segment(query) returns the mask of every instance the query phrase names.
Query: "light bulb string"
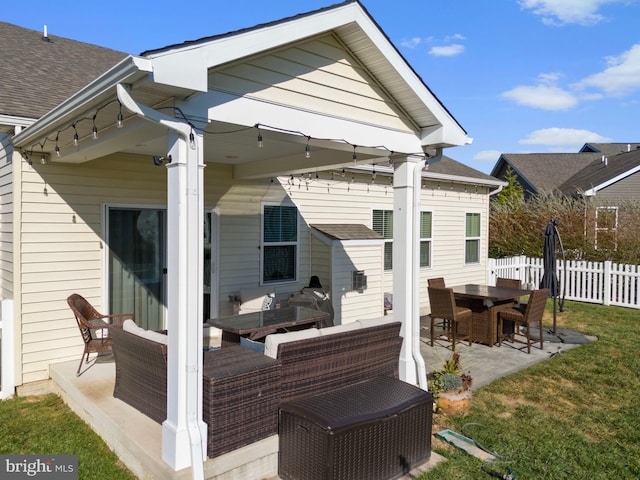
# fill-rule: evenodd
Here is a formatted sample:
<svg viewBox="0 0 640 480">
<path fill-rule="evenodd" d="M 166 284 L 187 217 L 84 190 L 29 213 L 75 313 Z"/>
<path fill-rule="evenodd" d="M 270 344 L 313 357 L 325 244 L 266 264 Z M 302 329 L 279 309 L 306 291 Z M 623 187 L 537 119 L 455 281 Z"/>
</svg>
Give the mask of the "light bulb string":
<svg viewBox="0 0 640 480">
<path fill-rule="evenodd" d="M 171 110 L 177 118 L 184 120 L 192 128 L 192 133 L 196 132 L 203 135 L 224 135 L 240 133 L 253 129 L 258 130 L 258 138 L 262 141 L 262 132 L 268 130 L 303 137 L 306 141 L 304 149 L 306 157 L 310 158 L 310 145 L 311 141 L 339 143 L 351 146 L 353 150 L 353 160 L 357 160 L 357 149 L 364 149 L 385 150 L 390 156 L 396 153 L 384 145 L 367 145 L 355 144 L 344 138 L 330 138 L 314 137 L 298 130 L 294 130 L 261 123 L 256 123 L 252 126 L 214 132 L 205 130 L 209 123 L 209 119 L 200 117 L 186 115 L 180 107 L 162 107 L 158 110 Z M 77 146 L 78 138 L 78 125 L 82 122 L 91 122 L 92 126 L 90 136 L 97 139 L 97 130 L 96 121 L 100 112 L 105 108 L 115 103 L 120 106 L 114 124 L 119 128 L 122 124 L 122 103 L 117 99 L 112 99 L 96 108 L 93 115 L 86 115 L 76 119 L 65 127 L 57 130 L 54 137 L 45 137 L 42 141 L 32 144 L 28 150 L 21 149 L 22 156 L 32 155 L 34 150 L 40 147 L 43 151 L 48 143 L 54 143 L 56 155 L 60 155 L 61 148 L 59 142 L 60 134 L 70 129 L 74 129 L 74 146 Z M 414 156 L 428 159 L 432 156 L 424 151 L 402 154 L 408 156 Z"/>
</svg>

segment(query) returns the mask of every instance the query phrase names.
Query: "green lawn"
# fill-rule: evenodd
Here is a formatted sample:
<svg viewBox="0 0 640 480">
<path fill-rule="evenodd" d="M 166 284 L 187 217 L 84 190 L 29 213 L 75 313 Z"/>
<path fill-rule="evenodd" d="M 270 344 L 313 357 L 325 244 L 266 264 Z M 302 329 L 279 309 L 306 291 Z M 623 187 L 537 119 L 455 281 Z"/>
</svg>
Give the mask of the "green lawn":
<svg viewBox="0 0 640 480">
<path fill-rule="evenodd" d="M 0 401 L 0 454 L 78 454 L 78 479 L 83 480 L 130 480 L 135 478 L 122 464 L 101 438 L 92 431 L 89 426 L 70 410 L 57 395 L 49 395 L 42 397 L 17 397 L 4 401 Z"/>
<path fill-rule="evenodd" d="M 574 329 L 598 337 L 598 341 L 573 349 L 519 373 L 499 380 L 474 392 L 472 412 L 466 418 L 452 419 L 437 415 L 434 430 L 446 427 L 473 437 L 482 445 L 500 455 L 500 462 L 490 467 L 504 473 L 511 467 L 517 480 L 565 479 L 640 479 L 640 311 L 631 309 L 567 302 L 565 312 L 558 313 L 558 327 Z M 14 398 L 0 403 L 0 453 L 79 454 L 79 478 L 83 480 L 124 479 L 134 478 L 120 463 L 117 458 L 91 429 L 66 407 L 56 395 L 43 397 Z M 479 460 L 434 439 L 434 450 L 447 458 L 442 464 L 421 476 L 419 480 L 442 479 L 489 479 Z M 550 322 L 549 302 L 545 323 Z"/>
<path fill-rule="evenodd" d="M 598 341 L 568 351 L 519 373 L 499 380 L 475 392 L 471 413 L 465 418 L 448 418 L 438 415 L 433 429 L 450 428 L 473 438 L 484 447 L 499 454 L 499 463 L 489 466 L 492 470 L 507 474 L 509 467 L 517 480 L 566 479 L 640 479 L 640 310 L 567 302 L 563 313 L 558 313 L 558 327 L 573 329 L 598 337 Z M 422 475 L 419 480 L 440 479 L 485 479 L 492 478 L 482 471 L 482 462 L 442 442 L 434 441 L 434 450 L 449 459 L 436 468 Z M 549 301 L 544 324 L 552 321 Z"/>
</svg>

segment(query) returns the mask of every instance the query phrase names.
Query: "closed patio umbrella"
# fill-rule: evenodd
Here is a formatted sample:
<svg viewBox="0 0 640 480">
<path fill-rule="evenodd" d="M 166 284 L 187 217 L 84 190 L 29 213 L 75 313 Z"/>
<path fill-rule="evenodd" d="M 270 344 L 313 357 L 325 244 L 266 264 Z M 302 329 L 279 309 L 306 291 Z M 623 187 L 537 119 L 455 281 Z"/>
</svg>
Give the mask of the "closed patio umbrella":
<svg viewBox="0 0 640 480">
<path fill-rule="evenodd" d="M 543 275 L 540 284 L 540 288 L 549 288 L 549 296 L 553 297 L 554 304 L 553 307 L 553 335 L 556 335 L 556 303 L 559 292 L 559 285 L 557 273 L 556 240 L 558 220 L 550 220 L 545 230 L 543 253 Z"/>
</svg>

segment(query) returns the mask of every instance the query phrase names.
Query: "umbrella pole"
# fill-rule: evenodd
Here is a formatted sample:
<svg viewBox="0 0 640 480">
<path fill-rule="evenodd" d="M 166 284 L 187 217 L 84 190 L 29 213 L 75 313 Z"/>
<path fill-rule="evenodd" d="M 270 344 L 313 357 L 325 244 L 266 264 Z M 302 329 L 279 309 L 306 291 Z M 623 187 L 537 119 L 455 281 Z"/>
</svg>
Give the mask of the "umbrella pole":
<svg viewBox="0 0 640 480">
<path fill-rule="evenodd" d="M 554 336 L 557 334 L 556 331 L 556 306 L 557 298 L 554 294 L 553 301 L 553 334 Z"/>
</svg>

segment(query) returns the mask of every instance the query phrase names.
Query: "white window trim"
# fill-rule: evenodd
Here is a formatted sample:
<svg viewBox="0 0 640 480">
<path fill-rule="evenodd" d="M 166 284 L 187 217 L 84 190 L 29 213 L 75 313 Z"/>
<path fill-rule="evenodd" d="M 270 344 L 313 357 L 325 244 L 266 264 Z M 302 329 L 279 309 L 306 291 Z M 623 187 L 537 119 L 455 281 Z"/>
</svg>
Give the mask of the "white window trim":
<svg viewBox="0 0 640 480">
<path fill-rule="evenodd" d="M 301 235 L 301 228 L 302 220 L 298 206 L 292 202 L 282 201 L 284 202 L 261 202 L 260 213 L 260 248 L 259 283 L 261 286 L 282 285 L 282 284 L 297 283 L 300 275 L 300 257 Z M 292 207 L 296 209 L 296 242 L 281 242 L 269 243 L 269 245 L 295 245 L 296 249 L 295 270 L 295 275 L 293 279 L 288 279 L 280 281 L 276 281 L 264 282 L 264 253 L 265 249 L 264 234 L 264 210 L 265 206 L 273 206 Z"/>
<path fill-rule="evenodd" d="M 375 231 L 373 223 L 373 215 L 374 211 L 388 211 L 393 213 L 393 208 L 387 205 L 382 206 L 372 206 L 369 217 L 371 223 L 370 228 Z M 384 263 L 384 254 L 387 242 L 393 244 L 394 239 L 392 235 L 391 239 L 383 238 L 383 247 L 382 254 L 383 256 L 382 261 L 383 273 L 387 274 L 393 272 L 393 264 L 391 269 L 386 269 Z"/>
<path fill-rule="evenodd" d="M 434 214 L 433 210 L 428 210 L 420 210 L 420 216 L 422 218 L 422 213 L 431 213 L 431 237 L 427 238 L 428 237 L 420 237 L 419 243 L 422 245 L 422 242 L 429 242 L 429 257 L 430 263 L 426 266 L 419 265 L 421 269 L 429 269 L 433 268 L 433 238 L 434 234 L 433 230 L 434 220 Z M 420 225 L 421 223 L 421 218 L 420 219 Z"/>
<path fill-rule="evenodd" d="M 465 211 L 464 216 L 463 228 L 464 236 L 463 249 L 464 265 L 477 265 L 481 263 L 482 242 L 483 220 L 483 215 L 481 211 Z M 475 237 L 467 237 L 466 231 L 467 229 L 467 215 L 471 214 L 476 214 L 480 216 L 480 221 L 479 236 Z M 468 240 L 478 240 L 478 261 L 472 262 L 468 262 L 466 256 L 466 245 Z"/>
</svg>

